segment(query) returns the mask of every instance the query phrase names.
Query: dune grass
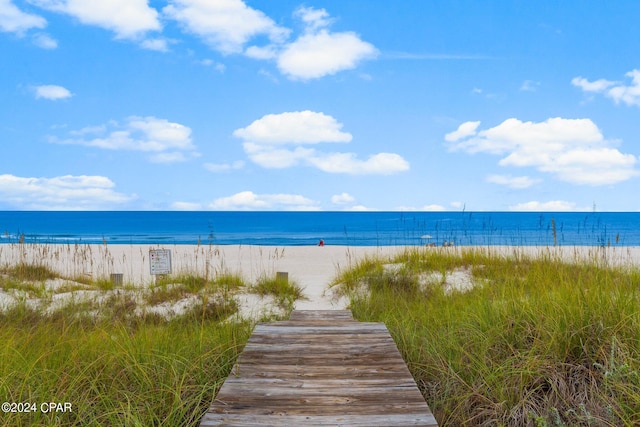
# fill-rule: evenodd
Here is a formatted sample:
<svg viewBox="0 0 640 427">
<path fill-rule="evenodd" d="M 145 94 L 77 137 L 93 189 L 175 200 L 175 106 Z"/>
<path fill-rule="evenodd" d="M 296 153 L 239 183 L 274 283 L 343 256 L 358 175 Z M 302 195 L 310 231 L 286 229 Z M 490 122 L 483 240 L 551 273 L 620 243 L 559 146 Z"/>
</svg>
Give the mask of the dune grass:
<svg viewBox="0 0 640 427">
<path fill-rule="evenodd" d="M 271 277 L 264 275 L 258 279 L 256 284 L 251 289 L 252 292 L 262 296 L 270 295 L 274 297 L 277 304 L 281 308 L 286 312 L 290 312 L 293 308 L 295 301 L 303 298 L 302 288 L 294 281 L 277 277 Z"/>
<path fill-rule="evenodd" d="M 381 321 L 386 323 L 425 398 L 441 426 L 631 426 L 640 424 L 640 271 L 608 267 L 598 258 L 577 262 L 566 262 L 552 255 L 532 259 L 517 252 L 507 257 L 473 250 L 449 251 L 416 249 L 390 260 L 366 259 L 340 274 L 334 283 L 350 296 L 354 316 L 361 321 Z M 446 292 L 447 273 L 456 269 L 465 269 L 475 284 L 472 290 Z M 443 274 L 440 281 L 426 281 L 425 277 L 435 272 Z"/>
<path fill-rule="evenodd" d="M 22 306 L 0 315 L 0 341 L 4 344 L 0 349 L 0 391 L 3 401 L 16 402 L 55 402 L 72 404 L 72 412 L 56 413 L 43 413 L 39 410 L 29 413 L 4 413 L 0 418 L 0 426 L 39 426 L 196 426 L 229 372 L 253 327 L 247 322 L 221 322 L 196 315 L 184 316 L 165 323 L 153 317 L 127 321 L 123 318 L 94 322 L 84 317 L 59 315 L 45 318 L 41 314 Z"/>
<path fill-rule="evenodd" d="M 231 294 L 237 288 L 248 287 L 239 276 L 231 274 L 216 275 L 209 280 L 189 274 L 163 278 L 152 288 L 114 288 L 104 281 L 71 282 L 53 290 L 46 289 L 44 280 L 61 278 L 55 272 L 36 266 L 22 266 L 2 269 L 0 283 L 3 292 L 20 292 L 24 297 L 0 312 L 0 402 L 35 403 L 35 410 L 28 413 L 0 413 L 0 426 L 197 426 L 249 337 L 255 321 L 236 317 L 237 305 Z M 184 298 L 196 301 L 183 312 L 168 318 L 151 309 L 156 304 L 167 304 Z M 70 298 L 53 311 L 51 301 L 63 294 L 88 289 L 92 296 L 88 299 Z M 48 402 L 71 404 L 72 411 L 44 413 L 39 405 Z M 33 296 L 48 300 L 48 305 L 29 304 Z"/>
</svg>

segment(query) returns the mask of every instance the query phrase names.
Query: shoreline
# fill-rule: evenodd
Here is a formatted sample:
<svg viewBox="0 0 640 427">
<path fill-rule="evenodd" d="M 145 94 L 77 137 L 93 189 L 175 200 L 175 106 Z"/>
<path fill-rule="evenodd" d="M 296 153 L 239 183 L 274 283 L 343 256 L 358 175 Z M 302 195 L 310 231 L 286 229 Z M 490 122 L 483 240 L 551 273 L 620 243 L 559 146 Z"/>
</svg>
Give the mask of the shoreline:
<svg viewBox="0 0 640 427">
<path fill-rule="evenodd" d="M 275 277 L 277 272 L 287 272 L 289 280 L 299 283 L 306 298 L 295 302 L 295 308 L 304 310 L 345 309 L 349 301 L 335 299 L 327 287 L 341 270 L 349 268 L 365 257 L 378 257 L 389 258 L 406 250 L 439 251 L 457 253 L 467 250 L 478 250 L 501 256 L 557 257 L 567 262 L 591 262 L 596 261 L 604 266 L 619 266 L 640 267 L 640 246 L 616 247 L 583 246 L 474 246 L 431 247 L 417 246 L 342 246 L 338 245 L 312 246 L 209 245 L 153 245 L 121 244 L 115 245 L 93 244 L 25 244 L 0 244 L 0 267 L 24 263 L 45 265 L 67 278 L 109 279 L 112 274 L 122 274 L 123 283 L 143 287 L 153 284 L 154 278 L 150 271 L 149 254 L 150 249 L 167 249 L 171 251 L 172 274 L 192 274 L 207 277 L 229 273 L 239 275 L 249 283 L 254 283 L 261 277 Z M 245 305 L 254 306 L 257 302 L 248 297 Z"/>
</svg>

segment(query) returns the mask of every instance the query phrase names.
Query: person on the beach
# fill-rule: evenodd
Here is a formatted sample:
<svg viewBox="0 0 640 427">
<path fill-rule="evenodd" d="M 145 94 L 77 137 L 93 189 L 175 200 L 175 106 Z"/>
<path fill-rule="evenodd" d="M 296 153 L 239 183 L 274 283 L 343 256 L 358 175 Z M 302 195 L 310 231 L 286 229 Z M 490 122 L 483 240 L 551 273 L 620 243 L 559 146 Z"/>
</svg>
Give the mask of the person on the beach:
<svg viewBox="0 0 640 427">
<path fill-rule="evenodd" d="M 324 246 L 324 240 L 322 239 L 321 238 L 318 244 L 318 246 Z"/>
</svg>

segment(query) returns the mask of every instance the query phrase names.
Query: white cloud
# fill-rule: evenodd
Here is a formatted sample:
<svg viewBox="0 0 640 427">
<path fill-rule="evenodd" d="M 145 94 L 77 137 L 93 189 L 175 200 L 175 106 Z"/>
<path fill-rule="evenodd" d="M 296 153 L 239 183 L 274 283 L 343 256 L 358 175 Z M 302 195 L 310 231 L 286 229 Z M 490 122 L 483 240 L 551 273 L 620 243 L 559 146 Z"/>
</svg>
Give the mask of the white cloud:
<svg viewBox="0 0 640 427">
<path fill-rule="evenodd" d="M 456 131 L 451 132 L 445 135 L 445 140 L 449 142 L 454 142 L 466 137 L 471 136 L 476 134 L 476 131 L 481 122 L 477 121 L 472 122 L 470 121 L 461 124 Z"/>
<path fill-rule="evenodd" d="M 613 184 L 630 179 L 638 174 L 635 168 L 637 157 L 631 154 L 625 154 L 613 147 L 619 141 L 606 140 L 596 125 L 590 119 L 576 119 L 550 118 L 543 122 L 523 122 L 512 117 L 495 127 L 476 132 L 478 122 L 468 122 L 460 126 L 457 131 L 447 135 L 444 139 L 466 127 L 473 127 L 474 132 L 465 137 L 449 138 L 451 151 L 461 150 L 470 153 L 486 153 L 503 156 L 498 163 L 502 166 L 525 167 L 534 167 L 540 171 L 550 173 L 562 180 L 577 184 L 600 185 Z"/>
<path fill-rule="evenodd" d="M 34 35 L 32 39 L 34 44 L 39 47 L 45 49 L 56 49 L 58 46 L 58 42 L 46 33 L 39 33 Z"/>
<path fill-rule="evenodd" d="M 345 192 L 342 193 L 337 195 L 333 195 L 331 198 L 331 202 L 334 204 L 343 205 L 347 204 L 351 204 L 355 202 L 355 198 L 349 194 Z"/>
<path fill-rule="evenodd" d="M 205 163 L 204 165 L 205 169 L 215 173 L 220 173 L 229 172 L 233 170 L 238 170 L 244 167 L 244 161 L 236 161 L 230 164 L 225 164 Z"/>
<path fill-rule="evenodd" d="M 162 52 L 167 52 L 169 49 L 169 44 L 167 40 L 162 38 L 156 38 L 154 39 L 149 39 L 143 40 L 140 44 L 141 47 L 145 49 L 150 50 Z"/>
<path fill-rule="evenodd" d="M 0 31 L 15 33 L 20 36 L 24 35 L 25 32 L 33 28 L 37 28 L 41 29 L 46 27 L 47 21 L 43 18 L 37 15 L 31 14 L 24 12 L 14 5 L 11 0 L 0 0 Z"/>
<path fill-rule="evenodd" d="M 342 71 L 356 68 L 359 63 L 365 60 L 374 59 L 379 55 L 378 49 L 371 44 L 362 40 L 359 35 L 354 32 L 332 32 L 327 28 L 333 21 L 326 9 L 316 9 L 309 7 L 299 7 L 293 14 L 304 23 L 304 32 L 294 40 L 281 46 L 277 54 L 277 66 L 281 73 L 294 80 L 309 80 L 335 74 Z"/>
<path fill-rule="evenodd" d="M 575 203 L 566 201 L 558 200 L 553 201 L 543 202 L 535 201 L 531 201 L 510 206 L 509 207 L 509 211 L 531 211 L 538 212 L 561 211 L 584 211 L 589 209 L 581 208 L 577 209 Z"/>
<path fill-rule="evenodd" d="M 373 45 L 364 41 L 354 32 L 331 32 L 327 28 L 333 20 L 325 9 L 316 9 L 309 7 L 300 7 L 294 12 L 294 16 L 301 20 L 304 26 L 303 32 L 294 41 L 288 41 L 292 30 L 278 25 L 269 17 L 262 12 L 250 7 L 241 0 L 171 0 L 169 5 L 162 9 L 165 16 L 178 22 L 189 32 L 201 38 L 213 48 L 224 54 L 243 54 L 257 60 L 275 60 L 279 71 L 291 79 L 307 80 L 335 74 L 341 71 L 355 68 L 361 61 L 377 57 L 379 52 Z M 262 45 L 249 45 L 255 37 L 266 36 L 269 42 Z"/>
<path fill-rule="evenodd" d="M 248 47 L 245 51 L 245 55 L 251 58 L 259 60 L 268 60 L 277 58 L 278 54 L 277 48 L 273 44 L 268 46 L 261 46 L 263 47 L 256 46 L 252 46 Z"/>
<path fill-rule="evenodd" d="M 241 53 L 245 44 L 254 36 L 265 35 L 273 42 L 283 42 L 288 36 L 289 30 L 279 26 L 270 18 L 260 11 L 250 7 L 240 0 L 219 0 L 215 1 L 199 0 L 171 0 L 169 5 L 163 8 L 163 13 L 168 17 L 177 21 L 184 26 L 186 30 L 202 38 L 207 43 L 224 54 Z"/>
<path fill-rule="evenodd" d="M 73 16 L 85 25 L 95 25 L 113 31 L 117 38 L 128 39 L 137 39 L 149 31 L 157 31 L 162 29 L 156 10 L 148 5 L 148 0 L 120 0 L 98 1 L 76 0 L 29 0 L 29 2 L 43 8 Z"/>
<path fill-rule="evenodd" d="M 619 82 L 615 82 L 604 79 L 600 79 L 592 82 L 582 77 L 577 77 L 571 80 L 573 85 L 579 87 L 586 92 L 602 93 L 613 100 L 617 104 L 622 103 L 634 106 L 640 106 L 640 69 L 634 69 L 624 75 L 631 78 L 631 84 L 626 85 Z"/>
<path fill-rule="evenodd" d="M 169 163 L 184 161 L 191 157 L 198 157 L 196 149 L 191 140 L 191 129 L 186 126 L 163 119 L 156 118 L 152 116 L 144 117 L 131 116 L 123 126 L 114 121 L 106 125 L 88 127 L 77 131 L 71 131 L 70 135 L 81 138 L 72 138 L 61 140 L 53 137 L 51 142 L 63 144 L 73 144 L 112 150 L 123 150 L 147 152 L 151 153 L 150 160 L 154 162 Z"/>
<path fill-rule="evenodd" d="M 308 80 L 335 74 L 341 71 L 355 68 L 363 60 L 376 58 L 379 52 L 372 44 L 362 41 L 358 35 L 352 32 L 332 33 L 325 29 L 321 29 L 317 32 L 305 33 L 297 39 L 284 47 L 277 60 L 277 65 L 280 71 L 291 79 Z"/>
<path fill-rule="evenodd" d="M 324 9 L 315 9 L 311 7 L 304 7 L 300 6 L 293 14 L 297 17 L 304 23 L 306 32 L 314 32 L 322 28 L 329 26 L 333 21 L 330 17 L 329 13 Z"/>
<path fill-rule="evenodd" d="M 329 173 L 366 174 L 391 174 L 409 169 L 409 163 L 399 155 L 392 153 L 380 153 L 371 155 L 365 160 L 361 160 L 355 153 L 328 153 L 305 147 L 322 143 L 347 143 L 351 141 L 352 135 L 341 130 L 343 125 L 331 116 L 311 111 L 302 111 L 267 115 L 255 121 L 245 128 L 234 131 L 233 135 L 244 140 L 243 147 L 245 152 L 254 163 L 267 168 L 287 168 L 299 165 L 312 166 Z"/>
<path fill-rule="evenodd" d="M 55 85 L 43 85 L 34 87 L 35 95 L 36 99 L 41 99 L 56 100 L 68 98 L 72 96 L 72 93 L 67 89 L 61 86 Z"/>
<path fill-rule="evenodd" d="M 523 189 L 528 188 L 532 186 L 541 181 L 540 179 L 534 179 L 527 176 L 523 176 L 515 177 L 500 175 L 491 175 L 486 178 L 487 182 L 493 183 L 506 186 L 513 189 Z"/>
<path fill-rule="evenodd" d="M 213 210 L 319 210 L 317 202 L 300 195 L 290 194 L 257 194 L 251 191 L 242 191 L 231 196 L 219 198 L 213 201 L 208 207 Z"/>
<path fill-rule="evenodd" d="M 615 82 L 610 81 L 603 79 L 601 79 L 591 82 L 584 78 L 580 77 L 576 77 L 571 80 L 572 85 L 579 87 L 586 92 L 600 92 L 604 91 L 611 86 L 615 84 Z"/>
<path fill-rule="evenodd" d="M 115 184 L 108 178 L 101 176 L 76 176 L 68 175 L 51 178 L 20 177 L 8 174 L 0 175 L 0 199 L 17 208 L 27 210 L 83 210 L 110 209 L 136 199 L 136 195 L 125 195 L 114 190 Z"/>
<path fill-rule="evenodd" d="M 287 144 L 314 144 L 324 142 L 349 142 L 352 138 L 351 134 L 340 131 L 344 125 L 331 116 L 307 110 L 296 112 L 287 112 L 279 114 L 268 114 L 253 122 L 249 126 L 234 131 L 233 135 L 242 139 L 256 143 L 272 145 Z"/>
</svg>

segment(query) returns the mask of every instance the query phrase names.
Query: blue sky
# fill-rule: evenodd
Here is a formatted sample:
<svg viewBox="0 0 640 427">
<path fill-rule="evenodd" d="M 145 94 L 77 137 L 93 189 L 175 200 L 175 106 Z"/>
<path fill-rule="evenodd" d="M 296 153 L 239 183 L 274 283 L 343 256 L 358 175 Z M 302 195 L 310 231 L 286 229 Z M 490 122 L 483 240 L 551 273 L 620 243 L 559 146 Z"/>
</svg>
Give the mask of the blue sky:
<svg viewBox="0 0 640 427">
<path fill-rule="evenodd" d="M 314 2 L 251 0 L 112 0 L 103 2 L 80 0 L 0 0 L 0 210 L 82 209 L 139 210 L 431 210 L 638 211 L 640 147 L 640 1 L 529 1 L 319 0 Z"/>
</svg>

